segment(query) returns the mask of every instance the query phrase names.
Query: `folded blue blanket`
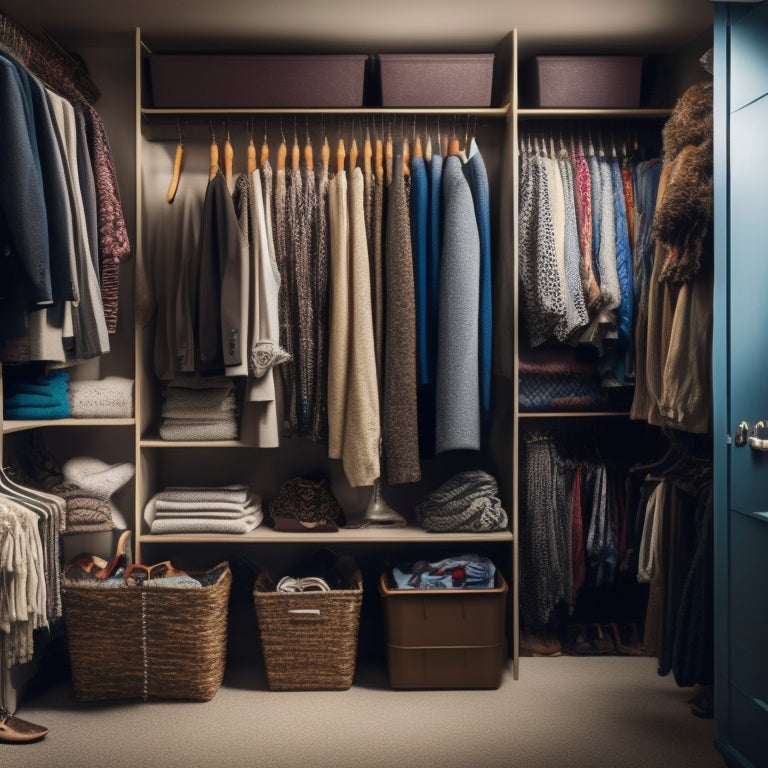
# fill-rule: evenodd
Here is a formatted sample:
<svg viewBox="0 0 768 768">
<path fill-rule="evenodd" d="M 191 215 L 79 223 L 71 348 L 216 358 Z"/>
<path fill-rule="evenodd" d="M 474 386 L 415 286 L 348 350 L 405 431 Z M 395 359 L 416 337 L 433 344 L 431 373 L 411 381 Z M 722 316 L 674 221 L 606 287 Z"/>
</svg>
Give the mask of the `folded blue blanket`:
<svg viewBox="0 0 768 768">
<path fill-rule="evenodd" d="M 37 420 L 66 418 L 70 417 L 70 409 L 68 401 L 53 407 L 36 407 L 34 406 L 4 407 L 4 418 L 8 420 Z"/>
<path fill-rule="evenodd" d="M 4 399 L 4 404 L 6 408 L 24 408 L 28 407 L 41 408 L 57 408 L 62 406 L 68 399 L 66 391 L 60 394 L 51 393 L 45 394 L 39 394 L 23 392 L 19 392 L 9 396 Z"/>
</svg>

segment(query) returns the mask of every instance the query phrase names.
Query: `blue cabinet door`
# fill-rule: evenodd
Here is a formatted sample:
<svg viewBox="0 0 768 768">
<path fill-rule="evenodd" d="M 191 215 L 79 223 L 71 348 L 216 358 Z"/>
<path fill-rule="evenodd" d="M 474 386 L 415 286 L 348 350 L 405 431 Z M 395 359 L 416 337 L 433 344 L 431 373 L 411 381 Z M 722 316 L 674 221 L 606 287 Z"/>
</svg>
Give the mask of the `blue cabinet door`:
<svg viewBox="0 0 768 768">
<path fill-rule="evenodd" d="M 716 4 L 715 27 L 715 237 L 716 241 L 714 383 L 715 422 L 716 612 L 716 699 L 717 741 L 730 765 L 757 768 L 768 768 L 768 497 L 768 437 L 768 161 L 768 2 L 756 4 Z M 761 438 L 764 442 L 744 442 L 744 437 Z M 749 431 L 738 434 L 743 422 Z M 761 421 L 766 427 L 754 432 Z"/>
</svg>

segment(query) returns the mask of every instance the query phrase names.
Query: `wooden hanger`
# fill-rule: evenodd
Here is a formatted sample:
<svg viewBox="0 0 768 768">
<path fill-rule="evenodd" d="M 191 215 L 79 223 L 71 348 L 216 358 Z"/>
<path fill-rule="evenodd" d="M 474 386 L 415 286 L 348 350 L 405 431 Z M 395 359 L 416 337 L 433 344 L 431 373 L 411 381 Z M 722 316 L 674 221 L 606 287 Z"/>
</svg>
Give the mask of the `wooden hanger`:
<svg viewBox="0 0 768 768">
<path fill-rule="evenodd" d="M 297 136 L 294 134 L 294 140 L 292 148 L 292 164 L 291 166 L 293 171 L 299 171 L 300 167 L 300 159 L 301 155 L 300 148 L 298 142 Z"/>
<path fill-rule="evenodd" d="M 375 141 L 375 153 L 374 158 L 376 175 L 379 179 L 383 179 L 384 171 L 384 157 L 383 142 L 381 138 L 377 137 Z"/>
<path fill-rule="evenodd" d="M 267 138 L 266 125 L 266 120 L 265 122 L 265 131 L 261 148 L 260 155 L 260 160 L 259 164 L 261 168 L 262 167 L 269 162 L 269 147 Z"/>
<path fill-rule="evenodd" d="M 224 145 L 224 174 L 228 189 L 232 192 L 234 188 L 233 181 L 233 160 L 234 152 L 229 132 L 227 130 L 227 136 Z"/>
<path fill-rule="evenodd" d="M 308 125 L 308 122 L 305 122 L 305 136 L 304 159 L 306 169 L 310 172 L 314 169 L 313 148 Z"/>
<path fill-rule="evenodd" d="M 354 170 L 357 166 L 358 153 L 359 154 L 356 140 L 353 136 L 350 148 L 349 157 L 349 170 L 350 176 Z"/>
<path fill-rule="evenodd" d="M 175 152 L 172 177 L 166 197 L 167 202 L 170 204 L 174 201 L 178 188 L 182 166 L 183 152 L 183 143 L 180 124 L 177 120 L 178 140 Z"/>
<path fill-rule="evenodd" d="M 278 148 L 277 159 L 277 171 L 285 171 L 285 167 L 287 154 L 287 148 L 286 144 L 284 136 Z"/>
<path fill-rule="evenodd" d="M 410 176 L 410 145 L 408 139 L 404 137 L 403 142 L 403 172 L 404 176 Z"/>
<path fill-rule="evenodd" d="M 255 145 L 251 136 L 248 143 L 247 152 L 247 171 L 249 175 L 252 175 L 255 171 L 257 167 L 256 156 L 256 150 Z"/>
<path fill-rule="evenodd" d="M 370 131 L 366 128 L 366 136 L 364 144 L 363 157 L 363 166 L 365 174 L 371 175 L 372 170 L 372 157 L 373 151 L 370 136 Z"/>
<path fill-rule="evenodd" d="M 341 136 L 338 141 L 336 157 L 337 161 L 337 165 L 336 169 L 337 173 L 342 173 L 344 170 L 344 164 L 346 152 L 344 141 Z"/>
<path fill-rule="evenodd" d="M 324 137 L 323 144 L 321 148 L 321 162 L 325 171 L 327 172 L 329 166 L 330 154 L 330 148 L 327 137 Z"/>
<path fill-rule="evenodd" d="M 219 152 L 215 137 L 213 130 L 211 130 L 211 144 L 209 153 L 210 157 L 209 181 L 213 181 L 219 170 Z"/>
</svg>

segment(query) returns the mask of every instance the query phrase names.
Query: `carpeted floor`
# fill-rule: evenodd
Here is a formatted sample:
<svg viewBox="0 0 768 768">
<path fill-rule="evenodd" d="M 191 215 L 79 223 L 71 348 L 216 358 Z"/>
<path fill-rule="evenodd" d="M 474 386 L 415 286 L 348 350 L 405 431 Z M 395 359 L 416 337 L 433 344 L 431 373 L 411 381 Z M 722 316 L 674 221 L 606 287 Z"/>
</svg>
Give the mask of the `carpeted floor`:
<svg viewBox="0 0 768 768">
<path fill-rule="evenodd" d="M 25 696 L 16 715 L 46 726 L 51 732 L 40 742 L 24 745 L 0 744 L 0 764 L 5 768 L 232 768 L 237 765 L 258 768 L 469 768 L 722 768 L 725 764 L 713 744 L 714 722 L 692 716 L 687 702 L 694 690 L 678 688 L 671 677 L 658 677 L 654 659 L 631 657 L 562 657 L 556 658 L 522 658 L 517 682 L 507 671 L 499 690 L 445 691 L 395 691 L 390 688 L 383 664 L 360 662 L 351 690 L 322 692 L 270 692 L 261 663 L 246 660 L 229 665 L 222 688 L 210 702 L 130 702 L 99 704 L 76 702 L 69 681 L 64 679 Z"/>
</svg>

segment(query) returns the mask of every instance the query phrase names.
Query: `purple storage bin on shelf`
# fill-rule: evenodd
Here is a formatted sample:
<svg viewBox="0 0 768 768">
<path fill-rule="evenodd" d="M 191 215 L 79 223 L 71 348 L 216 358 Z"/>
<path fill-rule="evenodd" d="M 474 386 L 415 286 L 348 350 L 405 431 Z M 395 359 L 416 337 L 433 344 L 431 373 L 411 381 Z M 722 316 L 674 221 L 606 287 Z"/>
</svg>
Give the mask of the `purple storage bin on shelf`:
<svg viewBox="0 0 768 768">
<path fill-rule="evenodd" d="M 638 108 L 640 101 L 642 58 L 633 56 L 538 56 L 535 63 L 536 106 L 544 108 Z"/>
<path fill-rule="evenodd" d="M 366 55 L 232 55 L 204 54 L 198 55 L 154 54 L 149 56 L 153 107 L 161 108 L 337 108 L 362 106 Z"/>
<path fill-rule="evenodd" d="M 491 103 L 494 54 L 379 54 L 381 75 L 382 103 L 383 107 L 489 107 Z"/>
</svg>

